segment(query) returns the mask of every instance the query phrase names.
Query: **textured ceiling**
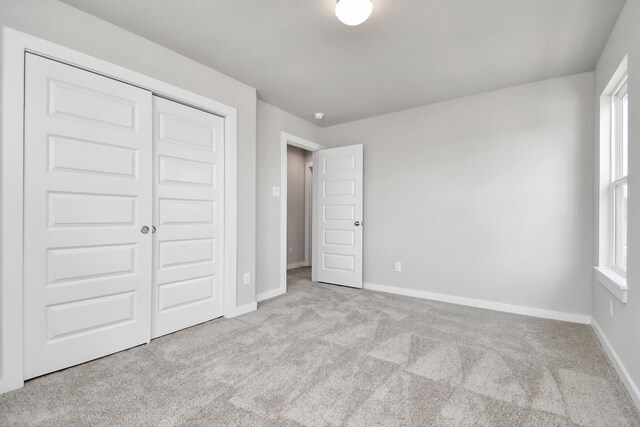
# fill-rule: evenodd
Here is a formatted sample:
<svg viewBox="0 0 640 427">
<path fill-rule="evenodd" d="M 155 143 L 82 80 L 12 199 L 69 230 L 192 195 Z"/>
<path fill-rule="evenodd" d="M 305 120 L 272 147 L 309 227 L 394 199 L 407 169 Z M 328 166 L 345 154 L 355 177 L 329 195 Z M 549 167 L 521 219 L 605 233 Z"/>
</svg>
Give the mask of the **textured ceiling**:
<svg viewBox="0 0 640 427">
<path fill-rule="evenodd" d="M 438 101 L 540 80 L 593 70 L 625 0 L 375 0 L 372 17 L 360 27 L 348 27 L 340 23 L 333 14 L 334 0 L 62 0 L 69 4 L 158 43 L 255 87 L 261 99 L 307 120 L 326 126 L 400 110 Z M 325 119 L 318 123 L 313 117 L 313 112 L 325 112 Z"/>
</svg>

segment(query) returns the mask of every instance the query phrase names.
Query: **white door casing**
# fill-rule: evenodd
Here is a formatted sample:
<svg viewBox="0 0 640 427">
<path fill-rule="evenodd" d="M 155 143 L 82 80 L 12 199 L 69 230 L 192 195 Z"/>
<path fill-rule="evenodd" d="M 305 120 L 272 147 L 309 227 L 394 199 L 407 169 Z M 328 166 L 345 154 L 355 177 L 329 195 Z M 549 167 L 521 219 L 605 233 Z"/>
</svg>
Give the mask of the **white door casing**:
<svg viewBox="0 0 640 427">
<path fill-rule="evenodd" d="M 305 231 L 305 253 L 304 262 L 305 266 L 310 267 L 312 266 L 312 257 L 313 251 L 312 247 L 313 243 L 312 238 L 313 232 L 312 228 L 313 220 L 312 222 L 313 208 L 313 162 L 307 162 L 305 165 L 305 208 L 304 217 L 305 223 L 304 227 Z"/>
<path fill-rule="evenodd" d="M 143 226 L 151 226 L 152 208 L 151 92 L 136 87 L 31 54 L 27 54 L 25 76 L 24 267 L 24 318 L 25 378 L 30 378 L 148 342 L 150 338 L 150 312 L 152 257 L 152 235 L 140 233 Z"/>
<path fill-rule="evenodd" d="M 313 195 L 313 243 L 314 247 L 313 280 L 323 282 L 358 288 L 362 288 L 363 234 L 363 144 L 320 150 L 314 153 L 313 162 L 314 166 L 313 177 L 314 184 Z"/>
<path fill-rule="evenodd" d="M 223 316 L 223 293 L 224 215 L 224 118 L 158 97 L 154 97 L 154 226 L 158 228 L 154 234 L 154 270 L 152 312 L 152 338 Z"/>
</svg>

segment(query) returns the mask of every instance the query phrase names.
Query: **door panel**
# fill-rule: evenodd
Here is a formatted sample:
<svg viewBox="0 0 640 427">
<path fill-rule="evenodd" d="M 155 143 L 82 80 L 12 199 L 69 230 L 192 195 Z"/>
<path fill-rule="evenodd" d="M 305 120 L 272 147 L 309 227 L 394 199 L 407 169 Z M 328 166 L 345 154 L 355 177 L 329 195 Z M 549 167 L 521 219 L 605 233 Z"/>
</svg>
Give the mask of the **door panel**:
<svg viewBox="0 0 640 427">
<path fill-rule="evenodd" d="M 363 198 L 363 145 L 354 145 L 318 151 L 314 153 L 314 203 L 314 216 L 313 220 L 314 238 L 314 247 L 313 280 L 359 288 L 362 288 L 362 232 Z"/>
<path fill-rule="evenodd" d="M 220 117 L 154 96 L 154 156 L 155 170 L 154 223 L 157 228 L 154 238 L 154 276 L 152 314 L 152 338 L 222 316 L 223 220 L 224 120 Z"/>
<path fill-rule="evenodd" d="M 25 244 L 24 292 L 25 302 L 25 378 L 30 378 L 80 363 L 147 342 L 150 338 L 150 316 L 152 255 L 152 237 L 140 233 L 141 226 L 152 224 L 152 160 L 151 139 L 152 101 L 150 92 L 101 76 L 27 53 L 25 77 L 25 190 L 24 198 Z"/>
</svg>

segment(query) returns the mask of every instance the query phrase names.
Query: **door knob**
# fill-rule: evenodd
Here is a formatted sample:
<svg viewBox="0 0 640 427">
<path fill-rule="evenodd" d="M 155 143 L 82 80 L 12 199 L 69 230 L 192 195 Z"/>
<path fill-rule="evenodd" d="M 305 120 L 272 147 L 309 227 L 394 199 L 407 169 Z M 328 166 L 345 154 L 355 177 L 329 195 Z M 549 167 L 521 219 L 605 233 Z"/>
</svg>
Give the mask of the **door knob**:
<svg viewBox="0 0 640 427">
<path fill-rule="evenodd" d="M 147 226 L 143 226 L 141 229 L 141 233 L 143 234 L 147 234 L 149 231 L 149 227 Z"/>
<path fill-rule="evenodd" d="M 361 222 L 359 221 L 355 221 L 354 224 L 356 226 L 360 226 L 361 224 Z"/>
<path fill-rule="evenodd" d="M 156 230 L 157 230 L 155 226 L 152 226 L 152 234 L 155 234 Z"/>
</svg>

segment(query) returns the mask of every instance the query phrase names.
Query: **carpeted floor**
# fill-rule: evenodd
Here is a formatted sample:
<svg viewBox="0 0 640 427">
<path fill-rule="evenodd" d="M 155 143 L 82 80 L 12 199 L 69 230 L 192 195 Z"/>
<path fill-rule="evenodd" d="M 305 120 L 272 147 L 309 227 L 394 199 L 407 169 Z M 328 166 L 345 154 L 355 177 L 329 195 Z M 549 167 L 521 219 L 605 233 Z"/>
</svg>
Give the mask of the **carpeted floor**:
<svg viewBox="0 0 640 427">
<path fill-rule="evenodd" d="M 640 417 L 589 327 L 309 282 L 308 268 L 290 272 L 288 294 L 261 304 L 256 312 L 231 320 L 220 319 L 154 340 L 146 345 L 29 381 L 23 389 L 0 396 L 0 425 L 150 425 L 251 425 L 455 426 L 640 426 Z"/>
</svg>

